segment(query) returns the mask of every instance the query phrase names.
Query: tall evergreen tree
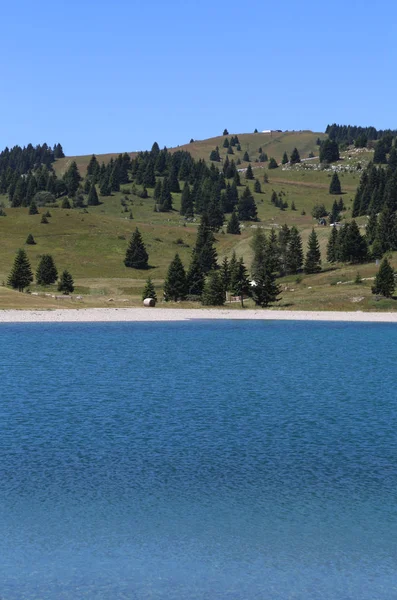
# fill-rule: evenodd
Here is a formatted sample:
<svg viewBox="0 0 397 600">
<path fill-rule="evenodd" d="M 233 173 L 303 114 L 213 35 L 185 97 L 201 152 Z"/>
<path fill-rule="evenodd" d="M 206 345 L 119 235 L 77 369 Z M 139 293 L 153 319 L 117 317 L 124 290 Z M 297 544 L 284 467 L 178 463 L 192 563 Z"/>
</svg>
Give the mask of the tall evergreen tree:
<svg viewBox="0 0 397 600">
<path fill-rule="evenodd" d="M 242 308 L 244 305 L 244 295 L 249 296 L 251 293 L 251 288 L 248 276 L 248 273 L 242 257 L 237 261 L 237 265 L 231 273 L 231 279 L 230 283 L 231 293 L 235 296 L 239 296 Z"/>
<path fill-rule="evenodd" d="M 342 193 L 340 181 L 337 172 L 334 172 L 330 183 L 329 192 L 330 194 L 339 195 Z"/>
<path fill-rule="evenodd" d="M 127 249 L 126 254 L 124 261 L 125 266 L 128 267 L 138 269 L 148 269 L 148 254 L 144 245 L 141 234 L 137 227 L 132 236 Z"/>
<path fill-rule="evenodd" d="M 262 193 L 261 185 L 259 180 L 257 179 L 256 178 L 254 185 L 254 192 L 257 193 Z"/>
<path fill-rule="evenodd" d="M 304 268 L 306 273 L 310 274 L 315 273 L 321 271 L 321 256 L 320 249 L 317 236 L 315 231 L 313 228 L 308 241 L 308 250 L 306 256 Z"/>
<path fill-rule="evenodd" d="M 41 258 L 36 271 L 36 281 L 38 285 L 49 285 L 55 283 L 58 277 L 58 273 L 52 256 L 48 254 L 44 254 Z"/>
<path fill-rule="evenodd" d="M 251 164 L 249 164 L 246 170 L 245 176 L 247 180 L 253 180 L 254 178 L 253 170 L 252 169 Z"/>
<path fill-rule="evenodd" d="M 221 275 L 216 271 L 212 271 L 209 275 L 207 279 L 203 290 L 202 299 L 202 304 L 206 306 L 222 306 L 225 301 L 225 293 L 222 279 Z"/>
<path fill-rule="evenodd" d="M 372 288 L 372 293 L 386 297 L 392 297 L 393 293 L 395 289 L 395 284 L 394 271 L 389 262 L 386 256 L 382 262 L 380 266 L 379 270 L 375 278 L 375 282 Z"/>
<path fill-rule="evenodd" d="M 250 162 L 250 158 L 248 153 L 246 150 L 243 156 L 243 161 L 248 162 Z"/>
<path fill-rule="evenodd" d="M 288 163 L 289 161 L 289 159 L 286 151 L 285 151 L 282 158 L 282 165 L 284 165 Z"/>
<path fill-rule="evenodd" d="M 240 221 L 257 220 L 257 209 L 255 201 L 250 190 L 247 185 L 238 203 L 237 207 L 238 213 L 238 217 Z"/>
<path fill-rule="evenodd" d="M 65 173 L 63 177 L 64 182 L 67 188 L 68 196 L 74 196 L 77 192 L 80 182 L 82 178 L 79 172 L 76 161 L 73 161 Z"/>
<path fill-rule="evenodd" d="M 333 225 L 331 232 L 328 242 L 327 247 L 327 261 L 331 263 L 337 262 L 338 258 L 338 235 L 337 228 Z"/>
<path fill-rule="evenodd" d="M 240 225 L 237 214 L 235 210 L 233 210 L 232 214 L 229 221 L 228 222 L 226 231 L 230 234 L 240 235 L 241 234 Z"/>
<path fill-rule="evenodd" d="M 185 183 L 183 190 L 181 199 L 181 203 L 180 214 L 188 217 L 192 217 L 194 213 L 193 206 L 193 200 L 192 196 L 188 182 Z"/>
<path fill-rule="evenodd" d="M 187 274 L 187 291 L 188 295 L 193 296 L 201 296 L 203 292 L 205 280 L 204 272 L 201 266 L 200 261 L 196 253 L 193 252 L 192 258 Z"/>
<path fill-rule="evenodd" d="M 95 185 L 93 183 L 90 188 L 87 201 L 87 205 L 90 206 L 96 206 L 100 204 L 98 196 Z"/>
<path fill-rule="evenodd" d="M 184 300 L 187 295 L 187 283 L 185 270 L 181 260 L 177 252 L 169 267 L 164 285 L 164 299 L 167 301 L 172 300 L 176 302 L 179 300 Z"/>
<path fill-rule="evenodd" d="M 292 225 L 290 232 L 287 249 L 286 256 L 286 268 L 287 272 L 291 274 L 295 274 L 299 272 L 303 265 L 303 255 L 302 242 L 301 237 L 296 227 Z"/>
<path fill-rule="evenodd" d="M 15 289 L 18 289 L 18 291 L 23 292 L 24 288 L 28 287 L 33 280 L 33 275 L 29 261 L 26 253 L 24 249 L 19 249 L 15 258 L 13 267 L 7 281 L 7 285 L 8 285 Z"/>
<path fill-rule="evenodd" d="M 72 276 L 68 270 L 64 270 L 62 273 L 58 283 L 58 291 L 62 292 L 63 294 L 68 295 L 69 293 L 73 293 L 74 289 L 74 282 Z"/>
<path fill-rule="evenodd" d="M 276 160 L 272 157 L 271 157 L 269 161 L 268 167 L 269 169 L 273 169 L 278 168 L 278 164 Z"/>
<path fill-rule="evenodd" d="M 292 164 L 296 164 L 301 162 L 300 156 L 299 152 L 296 147 L 295 147 L 292 152 L 290 158 L 290 163 Z"/>
<path fill-rule="evenodd" d="M 366 230 L 366 236 L 367 244 L 370 245 L 374 242 L 376 236 L 378 221 L 376 213 L 371 213 L 371 214 L 367 223 Z"/>
<path fill-rule="evenodd" d="M 266 307 L 275 302 L 277 302 L 282 299 L 278 297 L 281 291 L 276 282 L 276 276 L 271 267 L 269 261 L 265 260 L 258 269 L 255 275 L 255 284 L 252 288 L 252 296 L 257 306 Z"/>
<path fill-rule="evenodd" d="M 173 200 L 172 195 L 170 190 L 169 181 L 167 177 L 165 177 L 163 181 L 160 202 L 160 211 L 163 212 L 168 212 L 173 209 L 172 208 L 173 204 Z"/>
<path fill-rule="evenodd" d="M 210 271 L 215 269 L 217 265 L 217 253 L 214 247 L 215 238 L 210 228 L 208 218 L 206 214 L 203 214 L 198 228 L 196 242 L 194 251 L 197 255 L 198 260 L 204 273 L 208 273 Z"/>
</svg>

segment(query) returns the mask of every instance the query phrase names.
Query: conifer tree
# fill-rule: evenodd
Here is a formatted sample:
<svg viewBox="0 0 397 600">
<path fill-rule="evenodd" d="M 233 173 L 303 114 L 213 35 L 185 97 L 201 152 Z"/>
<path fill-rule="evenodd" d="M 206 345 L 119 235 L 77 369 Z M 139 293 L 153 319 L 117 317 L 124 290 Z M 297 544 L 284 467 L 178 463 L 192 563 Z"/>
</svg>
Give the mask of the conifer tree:
<svg viewBox="0 0 397 600">
<path fill-rule="evenodd" d="M 296 227 L 292 225 L 290 232 L 287 248 L 286 255 L 286 268 L 287 272 L 291 274 L 295 274 L 299 272 L 303 265 L 303 255 L 302 242 L 301 237 Z"/>
<path fill-rule="evenodd" d="M 255 201 L 249 188 L 246 187 L 237 205 L 238 217 L 240 221 L 257 220 L 257 209 Z"/>
<path fill-rule="evenodd" d="M 283 155 L 282 162 L 283 165 L 287 164 L 289 161 L 289 159 L 286 150 Z"/>
<path fill-rule="evenodd" d="M 19 249 L 15 258 L 13 267 L 7 281 L 7 285 L 8 285 L 15 289 L 18 289 L 18 291 L 23 292 L 24 288 L 28 287 L 33 280 L 33 275 L 29 261 L 26 253 L 24 249 Z"/>
<path fill-rule="evenodd" d="M 72 276 L 68 270 L 64 270 L 62 273 L 58 283 L 58 291 L 62 292 L 63 294 L 68 295 L 69 293 L 73 293 L 74 289 L 74 282 Z"/>
<path fill-rule="evenodd" d="M 225 301 L 225 293 L 223 283 L 221 276 L 217 271 L 212 271 L 209 275 L 205 283 L 202 296 L 202 304 L 206 306 L 222 306 Z"/>
<path fill-rule="evenodd" d="M 180 214 L 188 217 L 192 217 L 194 212 L 193 207 L 193 201 L 188 182 L 185 183 L 183 190 L 181 199 L 181 203 Z"/>
<path fill-rule="evenodd" d="M 142 293 L 142 300 L 146 300 L 144 299 L 149 298 L 156 300 L 154 301 L 157 302 L 157 296 L 154 285 L 152 281 L 150 276 L 146 279 L 146 283 L 144 289 Z"/>
<path fill-rule="evenodd" d="M 97 159 L 95 155 L 93 154 L 91 158 L 87 167 L 87 176 L 90 177 L 95 177 L 99 175 L 100 166 Z"/>
<path fill-rule="evenodd" d="M 176 302 L 179 300 L 185 300 L 187 293 L 187 283 L 185 270 L 181 260 L 177 252 L 169 267 L 164 285 L 164 299 L 168 301 L 172 300 Z"/>
<path fill-rule="evenodd" d="M 229 135 L 229 133 L 227 129 L 225 128 L 223 132 L 223 136 L 228 135 Z"/>
<path fill-rule="evenodd" d="M 256 178 L 254 185 L 254 192 L 257 193 L 262 193 L 261 185 L 259 180 L 257 179 Z"/>
<path fill-rule="evenodd" d="M 321 256 L 320 249 L 317 236 L 315 231 L 313 228 L 308 241 L 308 250 L 306 256 L 304 268 L 306 273 L 310 274 L 315 273 L 321 271 Z"/>
<path fill-rule="evenodd" d="M 254 234 L 251 245 L 254 255 L 251 267 L 251 272 L 255 280 L 256 273 L 259 271 L 260 266 L 264 263 L 266 255 L 267 249 L 267 240 L 263 230 L 259 229 L 254 230 Z"/>
<path fill-rule="evenodd" d="M 237 187 L 241 185 L 240 178 L 238 171 L 236 169 L 236 171 L 233 177 L 233 184 Z"/>
<path fill-rule="evenodd" d="M 290 158 L 290 163 L 291 165 L 296 164 L 301 162 L 299 152 L 296 147 L 295 147 L 292 152 Z"/>
<path fill-rule="evenodd" d="M 35 245 L 36 243 L 32 234 L 30 232 L 28 235 L 25 243 L 29 245 Z"/>
<path fill-rule="evenodd" d="M 229 148 L 230 144 L 229 140 L 227 137 L 224 139 L 223 146 L 225 148 Z"/>
<path fill-rule="evenodd" d="M 189 296 L 201 296 L 203 292 L 204 285 L 205 279 L 204 273 L 197 255 L 194 251 L 192 257 L 187 274 L 187 292 Z"/>
<path fill-rule="evenodd" d="M 48 224 L 49 222 L 45 214 L 43 214 L 41 218 L 41 219 L 40 223 L 43 224 Z"/>
<path fill-rule="evenodd" d="M 217 146 L 216 149 L 211 151 L 209 159 L 210 161 L 219 162 L 220 160 L 219 148 Z"/>
<path fill-rule="evenodd" d="M 233 210 L 232 214 L 229 221 L 228 220 L 227 229 L 227 233 L 232 234 L 239 235 L 241 234 L 240 225 L 237 214 L 235 210 Z"/>
<path fill-rule="evenodd" d="M 95 185 L 93 183 L 90 188 L 87 201 L 87 205 L 90 206 L 96 206 L 100 204 L 98 196 Z"/>
<path fill-rule="evenodd" d="M 376 276 L 374 285 L 372 288 L 372 293 L 386 297 L 392 297 L 393 293 L 395 289 L 395 284 L 394 271 L 386 256 L 382 262 L 379 268 L 378 272 Z"/>
<path fill-rule="evenodd" d="M 367 244 L 370 245 L 374 242 L 376 236 L 377 228 L 378 221 L 376 213 L 372 212 L 369 218 L 366 228 L 366 236 Z"/>
<path fill-rule="evenodd" d="M 240 296 L 241 305 L 243 308 L 244 304 L 244 294 L 249 296 L 251 292 L 251 288 L 248 276 L 248 273 L 242 257 L 237 261 L 237 264 L 231 272 L 230 285 L 231 293 L 235 296 Z"/>
<path fill-rule="evenodd" d="M 246 150 L 243 156 L 243 161 L 248 162 L 250 162 L 250 158 L 248 153 Z"/>
<path fill-rule="evenodd" d="M 58 277 L 58 273 L 52 256 L 48 254 L 42 255 L 36 271 L 36 281 L 38 285 L 49 285 L 55 283 Z"/>
<path fill-rule="evenodd" d="M 342 193 L 340 181 L 337 172 L 334 172 L 330 183 L 329 192 L 330 194 L 339 195 Z"/>
<path fill-rule="evenodd" d="M 163 181 L 160 202 L 160 211 L 163 212 L 168 212 L 173 209 L 172 208 L 173 204 L 173 200 L 172 195 L 170 190 L 169 181 L 167 177 L 165 177 Z"/>
<path fill-rule="evenodd" d="M 76 161 L 73 161 L 65 173 L 63 177 L 64 182 L 67 188 L 68 196 L 74 196 L 77 192 L 80 182 L 82 178 L 78 170 Z"/>
<path fill-rule="evenodd" d="M 214 244 L 215 239 L 209 225 L 208 216 L 204 213 L 202 216 L 200 224 L 198 228 L 195 248 L 194 251 L 196 254 L 199 262 L 204 273 L 207 273 L 217 267 L 217 253 Z"/>
<path fill-rule="evenodd" d="M 223 284 L 225 294 L 229 289 L 230 287 L 230 266 L 229 261 L 227 257 L 225 257 L 222 262 L 221 268 L 220 269 L 220 273 Z"/>
<path fill-rule="evenodd" d="M 276 160 L 272 157 L 271 157 L 269 161 L 268 167 L 269 169 L 273 169 L 278 168 L 278 165 Z"/>
<path fill-rule="evenodd" d="M 252 286 L 252 296 L 256 305 L 263 307 L 266 307 L 275 302 L 277 302 L 282 299 L 278 297 L 280 293 L 280 288 L 276 282 L 276 277 L 268 260 L 265 260 L 258 268 L 255 275 L 255 285 Z"/>
<path fill-rule="evenodd" d="M 148 269 L 148 254 L 144 245 L 141 234 L 137 227 L 132 236 L 127 249 L 126 254 L 124 261 L 125 266 L 128 267 L 138 269 Z"/>
<path fill-rule="evenodd" d="M 331 231 L 327 246 L 327 261 L 331 263 L 337 262 L 338 258 L 338 233 L 336 227 L 334 226 Z"/>
<path fill-rule="evenodd" d="M 29 207 L 29 215 L 34 215 L 39 214 L 39 212 L 36 203 L 33 201 L 32 201 Z"/>
<path fill-rule="evenodd" d="M 254 178 L 253 170 L 252 169 L 251 164 L 249 164 L 246 170 L 245 177 L 248 180 L 253 180 Z"/>
</svg>

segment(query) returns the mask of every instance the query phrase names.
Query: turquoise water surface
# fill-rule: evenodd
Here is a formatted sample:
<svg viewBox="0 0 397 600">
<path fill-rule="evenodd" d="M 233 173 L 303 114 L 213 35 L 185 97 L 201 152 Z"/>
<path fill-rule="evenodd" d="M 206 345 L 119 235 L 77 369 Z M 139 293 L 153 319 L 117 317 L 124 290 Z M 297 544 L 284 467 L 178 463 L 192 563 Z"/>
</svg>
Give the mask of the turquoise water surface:
<svg viewBox="0 0 397 600">
<path fill-rule="evenodd" d="M 85 324 L 0 324 L 1 405 L 0 409 L 0 600 L 147 600 L 290 600 L 391 600 L 397 597 L 397 326 L 390 324 L 202 321 L 177 323 Z"/>
</svg>

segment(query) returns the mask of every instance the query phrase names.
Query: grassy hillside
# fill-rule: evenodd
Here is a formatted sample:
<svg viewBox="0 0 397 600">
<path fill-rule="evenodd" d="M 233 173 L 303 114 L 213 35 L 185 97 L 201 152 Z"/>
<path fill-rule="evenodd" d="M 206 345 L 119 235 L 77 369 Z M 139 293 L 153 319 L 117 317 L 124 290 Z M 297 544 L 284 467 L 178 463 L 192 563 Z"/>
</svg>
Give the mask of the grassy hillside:
<svg viewBox="0 0 397 600">
<path fill-rule="evenodd" d="M 0 198 L 4 202 L 7 216 L 0 219 L 0 285 L 0 307 L 32 307 L 77 306 L 133 305 L 141 302 L 140 295 L 148 273 L 153 278 L 161 299 L 163 281 L 169 264 L 177 251 L 187 267 L 196 235 L 199 218 L 188 224 L 179 214 L 180 194 L 174 194 L 174 211 L 170 213 L 158 213 L 153 210 L 153 189 L 149 189 L 149 198 L 144 200 L 131 194 L 126 197 L 122 192 L 101 198 L 101 205 L 84 209 L 63 209 L 56 206 L 50 208 L 51 216 L 48 224 L 41 224 L 41 214 L 31 216 L 26 208 L 8 208 L 6 196 Z M 233 250 L 250 266 L 252 259 L 251 241 L 256 227 L 279 229 L 284 223 L 298 226 L 305 246 L 312 227 L 316 228 L 320 242 L 325 272 L 312 276 L 288 277 L 281 280 L 283 288 L 281 307 L 328 309 L 388 309 L 391 301 L 375 302 L 370 291 L 370 279 L 359 285 L 353 283 L 358 269 L 362 277 L 372 278 L 377 270 L 375 264 L 332 267 L 325 262 L 325 251 L 331 228 L 319 226 L 310 214 L 314 204 L 323 203 L 329 210 L 335 198 L 328 193 L 331 173 L 302 165 L 293 168 L 266 170 L 266 164 L 252 163 L 254 173 L 262 185 L 262 194 L 254 194 L 258 209 L 259 223 L 246 223 L 241 236 L 233 236 L 220 231 L 216 236 L 219 260 L 232 254 Z M 25 247 L 34 271 L 42 254 L 51 253 L 59 270 L 70 269 L 76 283 L 76 293 L 83 299 L 57 300 L 51 296 L 57 294 L 55 285 L 45 289 L 32 285 L 31 290 L 41 296 L 20 294 L 4 287 L 16 252 L 19 247 Z M 283 153 L 297 147 L 303 159 L 317 150 L 316 139 L 324 135 L 305 131 L 267 134 L 238 134 L 241 145 L 241 155 L 247 150 L 254 162 L 258 148 L 280 161 Z M 370 159 L 371 153 L 358 153 L 345 154 L 340 164 L 345 171 L 340 173 L 344 202 L 347 208 L 343 218 L 350 219 L 352 199 L 361 175 L 357 168 L 357 162 L 364 163 Z M 135 227 L 139 227 L 149 254 L 150 271 L 139 271 L 126 268 L 123 263 L 128 241 Z M 195 157 L 208 159 L 210 151 L 218 145 L 222 156 L 226 156 L 226 149 L 222 148 L 223 136 L 180 146 Z M 56 173 L 61 174 L 75 158 L 83 175 L 91 156 L 64 158 L 55 162 Z M 270 201 L 273 190 L 282 194 L 290 207 L 283 211 L 273 206 Z M 33 234 L 37 244 L 33 246 L 24 246 L 28 233 Z M 98 160 L 108 161 L 113 155 L 98 156 Z M 266 172 L 270 181 L 265 184 L 262 179 Z M 361 218 L 357 221 L 363 225 L 367 219 Z M 247 184 L 241 172 L 242 186 Z M 309 162 L 315 167 L 318 161 L 314 160 Z M 290 210 L 293 201 L 297 210 Z M 253 181 L 247 183 L 253 191 Z M 128 218 L 131 210 L 134 219 Z"/>
</svg>

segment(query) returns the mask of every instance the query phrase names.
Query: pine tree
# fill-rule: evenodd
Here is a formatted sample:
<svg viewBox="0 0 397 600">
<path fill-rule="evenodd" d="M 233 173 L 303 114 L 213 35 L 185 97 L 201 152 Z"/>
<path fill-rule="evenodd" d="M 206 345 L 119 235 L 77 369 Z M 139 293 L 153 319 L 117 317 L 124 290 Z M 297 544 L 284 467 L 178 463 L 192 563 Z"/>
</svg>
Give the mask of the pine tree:
<svg viewBox="0 0 397 600">
<path fill-rule="evenodd" d="M 290 230 L 289 240 L 288 242 L 286 254 L 286 268 L 287 272 L 291 274 L 295 274 L 299 272 L 303 265 L 303 255 L 302 242 L 301 237 L 296 227 L 292 226 Z"/>
<path fill-rule="evenodd" d="M 187 274 L 187 292 L 189 296 L 201 296 L 203 292 L 205 279 L 204 273 L 197 255 L 194 251 L 192 258 Z"/>
<path fill-rule="evenodd" d="M 184 300 L 187 295 L 187 283 L 185 270 L 178 254 L 176 254 L 168 269 L 168 270 L 164 285 L 164 299 L 167 301 L 172 300 L 176 302 L 179 300 Z"/>
<path fill-rule="evenodd" d="M 374 285 L 372 288 L 372 293 L 386 297 L 392 297 L 395 287 L 394 271 L 386 256 L 382 262 L 380 266 L 379 270 L 376 276 Z"/>
<path fill-rule="evenodd" d="M 238 213 L 238 217 L 240 221 L 257 220 L 257 209 L 255 201 L 251 193 L 250 188 L 246 187 L 238 203 L 237 207 Z"/>
<path fill-rule="evenodd" d="M 263 307 L 266 307 L 275 302 L 277 302 L 282 299 L 278 297 L 280 293 L 280 288 L 276 283 L 276 278 L 275 274 L 272 270 L 271 265 L 266 259 L 258 268 L 255 275 L 255 285 L 252 286 L 252 296 L 256 305 Z"/>
<path fill-rule="evenodd" d="M 246 170 L 245 177 L 248 180 L 253 180 L 254 178 L 253 170 L 252 169 L 251 164 L 249 164 Z"/>
<path fill-rule="evenodd" d="M 278 165 L 276 160 L 272 157 L 271 157 L 269 161 L 268 167 L 269 169 L 273 169 L 278 168 Z"/>
<path fill-rule="evenodd" d="M 36 243 L 32 234 L 30 232 L 28 235 L 25 243 L 29 245 L 35 245 Z"/>
<path fill-rule="evenodd" d="M 220 158 L 219 149 L 217 146 L 216 149 L 211 151 L 209 159 L 210 161 L 219 162 L 220 162 Z"/>
<path fill-rule="evenodd" d="M 237 265 L 233 267 L 233 269 L 231 272 L 230 286 L 231 292 L 234 296 L 240 296 L 241 305 L 243 308 L 244 304 L 244 295 L 249 296 L 251 292 L 251 288 L 250 283 L 248 277 L 248 273 L 242 257 L 237 261 Z"/>
<path fill-rule="evenodd" d="M 216 271 L 210 273 L 207 279 L 203 290 L 202 299 L 202 304 L 206 306 L 222 306 L 225 301 L 225 294 L 224 287 L 221 275 Z"/>
<path fill-rule="evenodd" d="M 65 173 L 63 177 L 64 182 L 67 188 L 68 196 L 74 196 L 77 192 L 80 182 L 82 178 L 78 170 L 77 164 L 74 160 Z"/>
<path fill-rule="evenodd" d="M 24 288 L 28 287 L 33 280 L 33 275 L 29 261 L 26 253 L 24 249 L 19 249 L 15 258 L 13 267 L 10 274 L 8 278 L 7 284 L 18 291 L 23 292 Z"/>
<path fill-rule="evenodd" d="M 224 139 L 223 146 L 225 148 L 229 148 L 230 144 L 229 140 L 227 137 Z"/>
<path fill-rule="evenodd" d="M 251 162 L 250 161 L 249 155 L 247 151 L 246 150 L 243 156 L 243 161 L 247 162 Z"/>
<path fill-rule="evenodd" d="M 262 193 L 261 185 L 259 180 L 257 179 L 256 178 L 254 185 L 254 192 L 257 193 Z"/>
<path fill-rule="evenodd" d="M 282 162 L 283 165 L 287 164 L 289 161 L 289 159 L 286 150 L 283 155 Z"/>
<path fill-rule="evenodd" d="M 233 210 L 232 214 L 229 221 L 227 225 L 227 233 L 232 234 L 239 235 L 241 234 L 240 225 L 237 214 L 235 210 Z"/>
<path fill-rule="evenodd" d="M 41 219 L 40 223 L 43 224 L 48 224 L 49 222 L 45 214 L 43 214 L 41 218 Z"/>
<path fill-rule="evenodd" d="M 167 177 L 165 177 L 163 181 L 160 202 L 160 211 L 163 212 L 168 212 L 173 209 L 172 208 L 173 204 L 173 200 L 172 195 L 170 190 L 169 181 Z"/>
<path fill-rule="evenodd" d="M 205 274 L 217 267 L 217 253 L 214 244 L 215 239 L 213 233 L 210 228 L 207 214 L 203 214 L 201 220 L 197 233 L 196 243 L 194 251 L 196 253 L 202 269 Z"/>
<path fill-rule="evenodd" d="M 367 222 L 366 229 L 366 236 L 367 244 L 370 245 L 374 242 L 376 236 L 377 228 L 378 221 L 376 213 L 372 213 L 369 217 L 368 224 Z"/>
<path fill-rule="evenodd" d="M 298 151 L 296 147 L 295 147 L 292 152 L 290 158 L 290 164 L 296 164 L 301 162 L 300 156 Z"/>
<path fill-rule="evenodd" d="M 66 197 L 62 200 L 61 207 L 63 209 L 71 209 L 71 206 L 68 198 Z"/>
<path fill-rule="evenodd" d="M 39 212 L 36 203 L 33 201 L 32 201 L 29 207 L 29 212 L 28 210 L 29 215 L 34 215 L 39 214 Z"/>
<path fill-rule="evenodd" d="M 337 262 L 338 258 L 338 235 L 337 228 L 333 225 L 332 230 L 328 241 L 327 248 L 327 261 L 331 263 Z"/>
<path fill-rule="evenodd" d="M 321 271 L 321 256 L 320 249 L 317 236 L 315 231 L 313 228 L 308 241 L 308 250 L 306 256 L 304 268 L 306 273 L 310 274 L 315 273 Z"/>
<path fill-rule="evenodd" d="M 72 277 L 69 271 L 65 270 L 62 273 L 58 283 L 58 291 L 62 292 L 63 294 L 68 295 L 69 293 L 73 293 L 74 289 L 74 282 Z"/>
<path fill-rule="evenodd" d="M 98 196 L 95 185 L 93 183 L 90 188 L 87 201 L 87 205 L 90 206 L 96 206 L 100 204 Z"/>
<path fill-rule="evenodd" d="M 230 287 L 230 266 L 229 261 L 227 257 L 225 257 L 222 262 L 221 268 L 220 269 L 220 273 L 223 284 L 225 294 L 229 289 Z"/>
<path fill-rule="evenodd" d="M 188 182 L 185 182 L 183 190 L 181 199 L 181 203 L 180 214 L 188 217 L 192 217 L 194 213 L 193 206 L 193 200 Z"/>
<path fill-rule="evenodd" d="M 229 135 L 229 133 L 227 129 L 225 128 L 223 132 L 223 136 L 228 135 Z"/>
<path fill-rule="evenodd" d="M 233 184 L 237 187 L 241 186 L 240 177 L 238 172 L 237 169 L 233 177 Z"/>
<path fill-rule="evenodd" d="M 154 285 L 152 281 L 150 276 L 146 279 L 146 283 L 142 294 L 142 300 L 146 300 L 144 299 L 149 298 L 156 300 L 154 301 L 157 302 L 157 297 Z"/>
<path fill-rule="evenodd" d="M 137 227 L 132 236 L 126 252 L 126 255 L 124 261 L 125 266 L 128 267 L 138 269 L 148 269 L 148 254 L 144 245 L 141 234 Z"/>
<path fill-rule="evenodd" d="M 334 172 L 331 180 L 329 189 L 329 193 L 335 195 L 339 195 L 342 193 L 340 181 L 337 172 Z"/>
<path fill-rule="evenodd" d="M 48 254 L 42 255 L 36 271 L 36 281 L 38 285 L 49 285 L 55 283 L 58 277 L 58 273 L 52 256 Z"/>
</svg>

